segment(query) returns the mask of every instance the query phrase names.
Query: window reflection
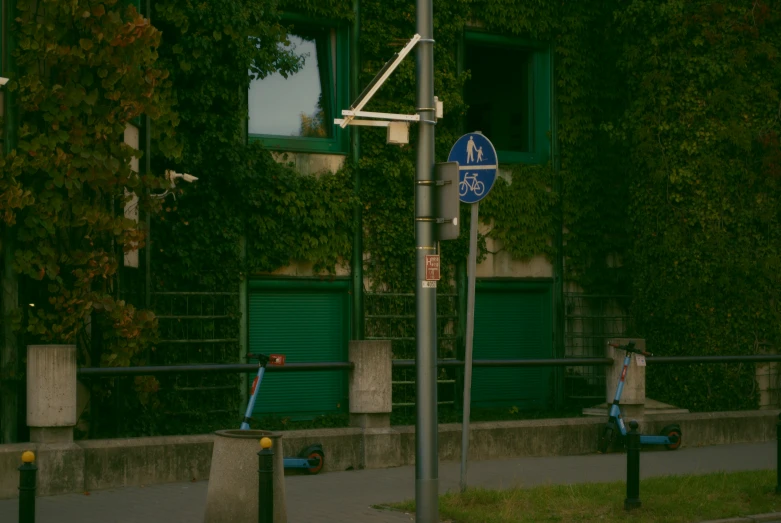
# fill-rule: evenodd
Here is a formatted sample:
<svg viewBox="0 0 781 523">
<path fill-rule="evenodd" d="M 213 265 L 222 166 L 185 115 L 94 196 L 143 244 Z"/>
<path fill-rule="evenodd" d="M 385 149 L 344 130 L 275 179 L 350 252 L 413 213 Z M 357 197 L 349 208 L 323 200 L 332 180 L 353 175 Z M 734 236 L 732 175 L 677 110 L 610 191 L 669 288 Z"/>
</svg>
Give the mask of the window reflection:
<svg viewBox="0 0 781 523">
<path fill-rule="evenodd" d="M 335 90 L 332 85 L 333 71 L 332 65 L 335 36 L 331 31 L 314 31 L 287 35 L 291 46 L 286 47 L 302 57 L 303 63 L 299 71 L 284 78 L 280 73 L 274 73 L 263 79 L 256 79 L 251 82 L 249 92 L 249 115 L 248 132 L 252 135 L 271 135 L 301 137 L 330 138 L 333 126 L 332 121 L 333 94 Z"/>
</svg>

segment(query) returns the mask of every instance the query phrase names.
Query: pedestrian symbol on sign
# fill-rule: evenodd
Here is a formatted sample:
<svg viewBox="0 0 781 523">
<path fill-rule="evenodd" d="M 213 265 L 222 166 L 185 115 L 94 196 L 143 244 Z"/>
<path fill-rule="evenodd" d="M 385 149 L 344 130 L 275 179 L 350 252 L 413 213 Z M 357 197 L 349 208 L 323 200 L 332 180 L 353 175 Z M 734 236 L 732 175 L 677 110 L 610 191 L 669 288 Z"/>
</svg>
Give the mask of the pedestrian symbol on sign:
<svg viewBox="0 0 781 523">
<path fill-rule="evenodd" d="M 495 181 L 498 167 L 498 160 L 496 152 L 490 141 L 482 134 L 475 132 L 463 136 L 456 142 L 451 150 L 448 161 L 456 161 L 459 165 L 459 191 L 460 201 L 466 203 L 475 203 L 485 197 L 491 189 Z"/>
</svg>

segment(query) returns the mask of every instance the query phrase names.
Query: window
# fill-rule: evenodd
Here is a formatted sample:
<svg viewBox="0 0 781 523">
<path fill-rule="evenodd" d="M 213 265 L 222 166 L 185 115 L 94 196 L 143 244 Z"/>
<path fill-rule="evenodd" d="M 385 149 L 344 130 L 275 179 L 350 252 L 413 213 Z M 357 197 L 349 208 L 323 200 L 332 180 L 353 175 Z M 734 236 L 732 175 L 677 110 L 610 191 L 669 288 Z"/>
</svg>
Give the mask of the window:
<svg viewBox="0 0 781 523">
<path fill-rule="evenodd" d="M 347 149 L 346 132 L 333 124 L 333 118 L 341 116 L 341 111 L 348 103 L 346 32 L 335 27 L 296 23 L 288 35 L 289 48 L 302 58 L 302 69 L 284 78 L 279 72 L 251 82 L 248 95 L 249 116 L 248 133 L 250 140 L 259 140 L 268 148 L 287 151 L 323 152 L 342 153 Z"/>
<path fill-rule="evenodd" d="M 466 84 L 464 95 L 468 108 L 465 120 L 466 132 L 479 131 L 486 135 L 495 146 L 501 163 L 543 163 L 548 160 L 550 147 L 548 135 L 550 128 L 550 53 L 547 47 L 522 41 L 516 39 L 483 33 L 471 32 L 465 34 L 463 58 L 463 68 L 472 72 Z"/>
</svg>

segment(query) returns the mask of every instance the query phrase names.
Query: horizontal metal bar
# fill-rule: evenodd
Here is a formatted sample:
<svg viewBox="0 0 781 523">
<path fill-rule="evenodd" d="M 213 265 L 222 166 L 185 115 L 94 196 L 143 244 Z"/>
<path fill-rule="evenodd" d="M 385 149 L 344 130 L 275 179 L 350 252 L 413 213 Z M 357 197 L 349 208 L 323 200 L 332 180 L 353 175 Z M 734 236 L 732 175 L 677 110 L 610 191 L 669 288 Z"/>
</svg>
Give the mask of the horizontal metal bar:
<svg viewBox="0 0 781 523">
<path fill-rule="evenodd" d="M 407 115 L 391 113 L 359 111 L 342 110 L 342 115 L 350 118 L 348 118 L 335 120 L 335 123 L 343 127 L 352 123 L 356 117 L 371 118 L 394 121 L 411 122 L 415 122 L 420 121 L 420 115 Z"/>
<path fill-rule="evenodd" d="M 410 403 L 392 403 L 392 407 L 405 407 L 414 406 L 417 404 L 413 402 L 408 402 Z M 454 401 L 438 401 L 437 404 L 440 405 L 445 405 L 454 404 Z"/>
<path fill-rule="evenodd" d="M 473 360 L 473 367 L 526 367 L 549 366 L 609 366 L 613 364 L 612 358 L 555 358 L 553 359 L 491 360 Z M 438 360 L 437 367 L 463 367 L 465 362 L 458 360 Z M 393 360 L 392 365 L 397 368 L 415 368 L 415 360 Z"/>
<path fill-rule="evenodd" d="M 391 292 L 387 293 L 365 293 L 365 296 L 374 298 L 375 297 L 379 298 L 384 297 L 405 297 L 414 298 L 416 294 L 412 293 L 398 293 Z M 436 296 L 441 297 L 458 297 L 458 294 L 450 293 L 443 293 Z"/>
<path fill-rule="evenodd" d="M 347 122 L 346 125 L 367 126 L 384 127 L 388 127 L 391 121 L 367 120 L 358 120 L 354 119 L 350 120 L 344 119 L 334 119 L 334 125 L 341 125 L 342 123 Z"/>
<path fill-rule="evenodd" d="M 130 376 L 187 373 L 253 373 L 258 371 L 258 364 L 203 364 L 197 365 L 144 366 L 140 367 L 84 367 L 77 369 L 77 375 L 81 377 L 100 376 L 110 377 L 115 376 Z M 316 371 L 341 370 L 351 370 L 355 365 L 350 362 L 308 362 L 306 363 L 287 363 L 282 366 L 268 366 L 265 370 L 275 372 Z"/>
<path fill-rule="evenodd" d="M 650 364 L 684 364 L 707 363 L 750 363 L 773 362 L 781 362 L 781 354 L 768 354 L 764 355 L 739 355 L 717 356 L 672 356 L 668 357 L 656 356 L 652 356 L 646 357 L 646 362 Z"/>
<path fill-rule="evenodd" d="M 613 299 L 631 299 L 631 295 L 615 295 L 593 294 L 571 293 L 564 293 L 564 299 L 573 298 L 606 299 L 604 298 Z"/>
<path fill-rule="evenodd" d="M 368 314 L 364 316 L 367 319 L 411 319 L 409 320 L 415 319 L 416 316 L 414 314 L 404 315 L 374 315 Z M 437 317 L 439 319 L 457 319 L 459 315 L 455 314 L 438 314 Z"/>
<path fill-rule="evenodd" d="M 234 385 L 211 386 L 189 387 L 183 387 L 175 386 L 170 390 L 179 391 L 196 391 L 219 390 L 235 390 L 238 386 L 238 384 L 232 384 Z"/>
<path fill-rule="evenodd" d="M 417 382 L 413 381 L 391 381 L 392 385 L 413 385 Z M 437 380 L 438 385 L 439 384 L 445 384 L 454 383 L 457 381 L 453 380 Z"/>
<path fill-rule="evenodd" d="M 200 316 L 188 315 L 157 315 L 156 317 L 159 319 L 198 319 L 202 320 L 207 319 L 222 319 L 237 318 L 240 316 L 222 315 L 204 315 Z"/>
<path fill-rule="evenodd" d="M 178 344 L 182 344 L 213 343 L 234 343 L 239 341 L 238 338 L 230 338 L 228 339 L 203 339 L 181 340 L 160 340 L 156 343 Z"/>
<path fill-rule="evenodd" d="M 168 291 L 164 292 L 152 292 L 151 294 L 154 296 L 188 296 L 192 295 L 199 296 L 210 296 L 214 295 L 223 296 L 237 296 L 240 294 L 236 292 L 171 292 Z"/>
</svg>

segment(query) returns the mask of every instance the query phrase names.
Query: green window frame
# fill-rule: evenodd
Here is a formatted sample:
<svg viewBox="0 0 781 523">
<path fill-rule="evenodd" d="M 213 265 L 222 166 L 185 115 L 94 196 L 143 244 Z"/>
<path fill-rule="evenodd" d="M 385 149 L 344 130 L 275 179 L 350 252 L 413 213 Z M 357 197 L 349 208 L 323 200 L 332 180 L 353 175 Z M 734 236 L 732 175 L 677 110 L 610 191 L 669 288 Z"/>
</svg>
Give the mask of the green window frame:
<svg viewBox="0 0 781 523">
<path fill-rule="evenodd" d="M 347 154 L 349 146 L 348 130 L 333 124 L 333 118 L 341 117 L 341 111 L 349 106 L 349 62 L 350 58 L 349 41 L 349 26 L 342 21 L 315 19 L 301 15 L 284 14 L 281 22 L 294 29 L 305 30 L 335 30 L 335 45 L 326 46 L 325 53 L 319 57 L 318 64 L 326 63 L 327 67 L 320 66 L 321 75 L 326 74 L 326 81 L 320 82 L 324 90 L 322 97 L 328 101 L 331 114 L 327 116 L 331 121 L 325 124 L 331 126 L 331 136 L 325 138 L 275 135 L 271 134 L 250 134 L 248 121 L 247 130 L 248 142 L 257 141 L 270 150 L 285 152 L 300 152 L 338 154 Z"/>
<path fill-rule="evenodd" d="M 460 53 L 460 69 L 465 70 L 465 47 L 471 44 L 478 45 L 486 45 L 514 49 L 528 53 L 530 57 L 528 64 L 528 72 L 529 84 L 528 88 L 529 126 L 529 151 L 496 150 L 501 164 L 521 163 L 530 164 L 543 164 L 548 162 L 550 154 L 551 111 L 551 49 L 548 43 L 489 33 L 473 30 L 466 30 L 463 35 Z"/>
</svg>

